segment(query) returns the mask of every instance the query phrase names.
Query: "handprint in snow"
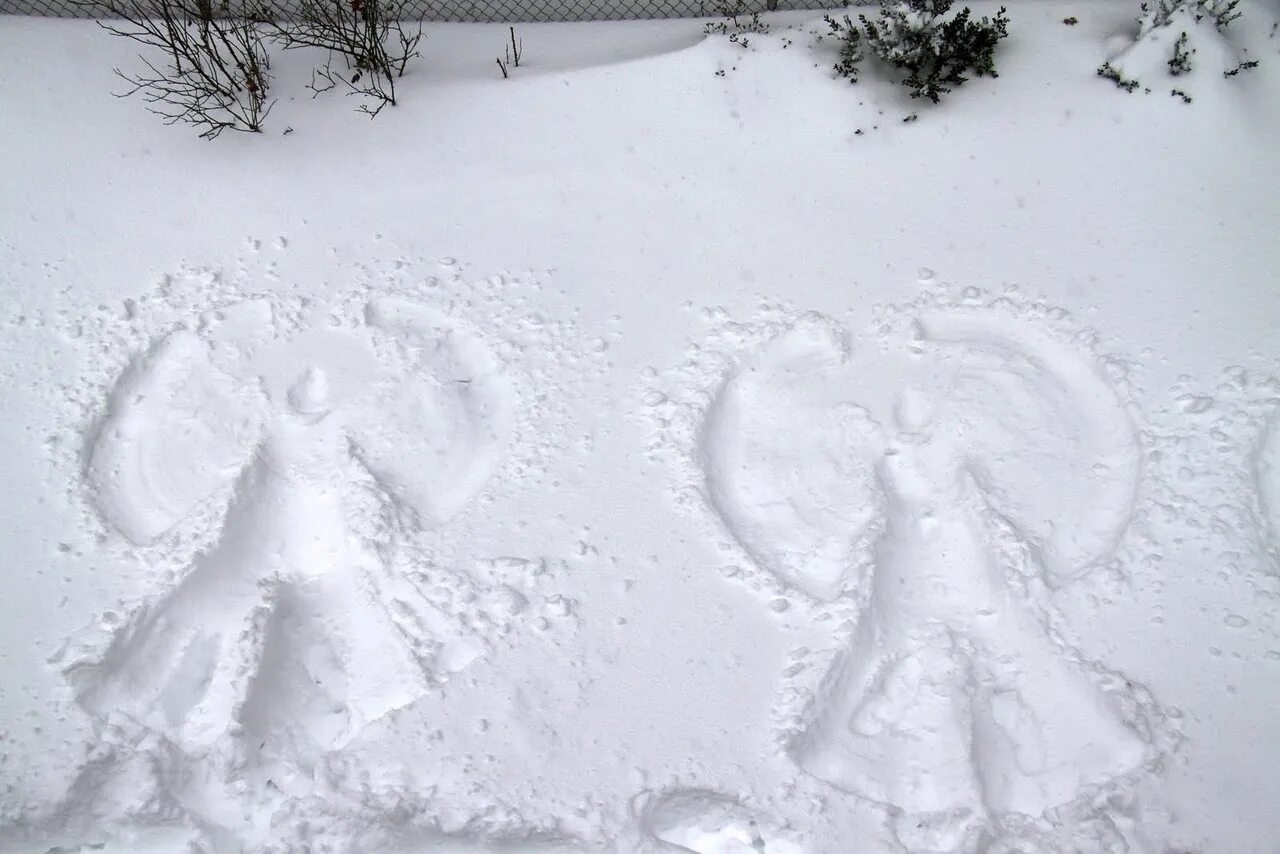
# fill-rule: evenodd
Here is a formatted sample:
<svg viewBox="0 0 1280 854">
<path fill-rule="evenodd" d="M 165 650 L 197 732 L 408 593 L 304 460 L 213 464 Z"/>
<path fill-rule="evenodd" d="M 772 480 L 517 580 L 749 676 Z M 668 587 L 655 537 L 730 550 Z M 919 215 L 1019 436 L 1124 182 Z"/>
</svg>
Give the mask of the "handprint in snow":
<svg viewBox="0 0 1280 854">
<path fill-rule="evenodd" d="M 430 608 L 412 615 L 394 611 L 385 590 L 397 581 L 388 567 L 390 544 L 357 536 L 352 523 L 368 508 L 353 499 L 353 478 L 363 467 L 378 496 L 374 510 L 414 529 L 439 526 L 460 509 L 490 477 L 510 437 L 512 395 L 500 363 L 482 342 L 448 318 L 418 304 L 386 298 L 369 303 L 361 320 L 346 329 L 309 329 L 284 338 L 276 333 L 271 305 L 243 302 L 207 319 L 199 331 L 174 331 L 128 369 L 111 396 L 106 417 L 88 450 L 87 481 L 102 518 L 138 545 L 150 544 L 193 515 L 217 490 L 234 481 L 226 516 L 211 546 L 199 554 L 172 590 L 141 607 L 118 628 L 104 652 L 67 667 L 81 704 L 99 715 L 123 715 L 167 735 L 186 749 L 206 749 L 229 734 L 276 750 L 304 763 L 349 741 L 365 724 L 410 703 L 472 655 L 431 637 Z"/>
<path fill-rule="evenodd" d="M 862 604 L 851 647 L 837 659 L 814 698 L 790 749 L 801 768 L 837 787 L 891 807 L 901 841 L 912 849 L 949 850 L 971 840 L 992 815 L 1014 812 L 1035 816 L 1072 799 L 1082 786 L 1107 781 L 1142 764 L 1148 748 L 1087 674 L 1077 654 L 1050 635 L 1032 584 L 1014 583 L 1009 544 L 1050 587 L 1089 570 L 1112 553 L 1132 514 L 1140 459 L 1133 425 L 1104 377 L 1069 348 L 1007 320 L 957 312 L 920 318 L 908 351 L 882 364 L 858 364 L 843 328 L 812 315 L 775 339 L 730 375 L 709 411 L 701 439 L 709 497 L 730 530 L 754 559 L 783 580 L 823 600 L 851 594 Z M 857 578 L 858 554 L 871 554 L 869 579 Z"/>
</svg>

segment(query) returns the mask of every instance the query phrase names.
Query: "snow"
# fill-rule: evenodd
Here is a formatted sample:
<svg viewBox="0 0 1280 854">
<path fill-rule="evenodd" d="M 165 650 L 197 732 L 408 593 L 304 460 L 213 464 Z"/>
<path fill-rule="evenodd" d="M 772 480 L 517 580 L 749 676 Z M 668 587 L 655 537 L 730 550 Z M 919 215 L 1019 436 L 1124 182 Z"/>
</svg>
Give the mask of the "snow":
<svg viewBox="0 0 1280 854">
<path fill-rule="evenodd" d="M 817 13 L 781 13 L 745 47 L 702 34 L 700 21 L 520 26 L 523 66 L 504 81 L 494 63 L 509 33 L 497 25 L 432 25 L 397 105 L 371 121 L 339 94 L 310 98 L 308 53 L 275 55 L 277 103 L 266 132 L 203 141 L 110 94 L 135 51 L 88 22 L 0 17 L 0 283 L 3 293 L 0 532 L 10 567 L 0 618 L 0 850 L 449 852 L 1272 851 L 1280 832 L 1280 623 L 1280 175 L 1274 158 L 1280 131 L 1280 8 L 1255 1 L 1226 34 L 1190 20 L 1193 72 L 1168 78 L 1169 31 L 1134 45 L 1136 5 L 1055 1 L 1013 6 L 996 79 L 973 79 L 934 108 L 870 71 L 854 87 L 830 72 L 837 51 Z M 1095 74 L 1105 61 L 1142 84 L 1131 94 Z M 1260 66 L 1223 77 L 1245 56 Z"/>
</svg>

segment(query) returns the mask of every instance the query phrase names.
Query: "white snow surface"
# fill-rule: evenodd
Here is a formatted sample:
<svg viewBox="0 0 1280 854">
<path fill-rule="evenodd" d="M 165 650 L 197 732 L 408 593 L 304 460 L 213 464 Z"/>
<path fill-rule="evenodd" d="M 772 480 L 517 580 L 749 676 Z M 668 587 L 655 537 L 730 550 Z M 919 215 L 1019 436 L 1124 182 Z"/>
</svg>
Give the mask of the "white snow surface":
<svg viewBox="0 0 1280 854">
<path fill-rule="evenodd" d="M 90 23 L 0 17 L 0 363 L 3 376 L 0 542 L 10 567 L 0 607 L 0 850 L 28 852 L 657 852 L 813 854 L 900 852 L 1276 852 L 1280 820 L 1280 37 L 1275 3 L 1250 2 L 1225 34 L 1184 10 L 1170 26 L 1189 33 L 1194 70 L 1171 80 L 1165 63 L 1175 30 L 1138 31 L 1136 3 L 1015 3 L 996 78 L 974 79 L 934 108 L 872 70 L 854 87 L 830 71 L 837 52 L 818 13 L 779 14 L 745 46 L 702 34 L 700 21 L 521 26 L 522 66 L 500 79 L 504 26 L 431 25 L 395 105 L 371 122 L 339 95 L 309 97 L 309 53 L 275 55 L 277 103 L 266 132 L 202 141 L 111 95 L 136 52 Z M 1094 74 L 1104 61 L 1142 84 L 1130 94 Z"/>
</svg>

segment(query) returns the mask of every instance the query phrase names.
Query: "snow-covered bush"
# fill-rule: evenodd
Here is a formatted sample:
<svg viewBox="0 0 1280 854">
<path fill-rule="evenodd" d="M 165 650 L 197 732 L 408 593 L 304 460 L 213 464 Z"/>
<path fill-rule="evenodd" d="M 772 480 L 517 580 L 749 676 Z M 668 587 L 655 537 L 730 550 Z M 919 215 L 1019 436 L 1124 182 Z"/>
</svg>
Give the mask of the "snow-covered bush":
<svg viewBox="0 0 1280 854">
<path fill-rule="evenodd" d="M 417 46 L 422 37 L 421 25 L 407 30 L 401 20 L 406 17 L 406 0 L 301 0 L 295 6 L 297 19 L 276 25 L 276 35 L 286 49 L 305 47 L 324 48 L 328 53 L 327 63 L 313 72 L 311 88 L 317 93 L 341 86 L 351 93 L 365 96 L 371 100 L 359 108 L 374 117 L 387 105 L 396 103 L 395 80 L 402 76 L 409 61 L 418 56 Z M 345 68 L 335 68 L 335 60 L 340 61 Z M 282 13 L 272 18 L 287 20 Z"/>
<path fill-rule="evenodd" d="M 855 23 L 848 14 L 839 19 L 828 16 L 824 18 L 831 32 L 838 40 L 840 44 L 839 61 L 833 66 L 837 74 L 848 79 L 852 83 L 857 83 L 861 63 L 865 55 L 865 50 L 859 23 Z"/>
<path fill-rule="evenodd" d="M 136 73 L 114 72 L 132 87 L 121 96 L 138 94 L 147 102 L 148 108 L 170 124 L 182 122 L 198 127 L 202 138 L 214 139 L 224 130 L 260 132 L 272 105 L 267 96 L 270 88 L 269 58 L 264 45 L 266 31 L 260 17 L 243 6 L 231 6 L 227 0 L 215 6 L 212 0 L 99 0 L 96 7 L 112 19 L 100 22 L 107 31 L 153 48 L 155 56 L 140 56 L 145 70 Z"/>
<path fill-rule="evenodd" d="M 1194 49 L 1188 50 L 1188 36 L 1186 32 L 1182 32 L 1174 43 L 1172 56 L 1167 63 L 1171 76 L 1179 76 L 1188 73 L 1192 70 L 1191 54 L 1194 53 Z"/>
<path fill-rule="evenodd" d="M 1246 50 L 1237 51 L 1226 34 L 1232 23 L 1243 15 L 1238 9 L 1239 0 L 1156 0 L 1141 4 L 1134 39 L 1099 67 L 1098 74 L 1131 93 L 1141 86 L 1149 92 L 1155 87 L 1143 86 L 1139 79 L 1161 74 L 1161 67 L 1171 77 L 1189 77 L 1202 65 L 1218 65 L 1224 77 L 1230 78 L 1257 66 L 1259 62 L 1245 58 Z M 1192 99 L 1184 89 L 1176 88 L 1170 92 L 1189 104 Z"/>
<path fill-rule="evenodd" d="M 973 20 L 968 7 L 952 13 L 953 0 L 882 0 L 877 21 L 860 14 L 856 23 L 847 15 L 841 19 L 827 18 L 828 25 L 841 44 L 840 58 L 834 69 L 852 82 L 857 81 L 860 64 L 868 52 L 904 74 L 902 81 L 914 97 L 925 97 L 937 104 L 942 95 L 967 81 L 969 74 L 996 77 L 995 50 L 999 42 L 1007 36 L 1008 18 L 1002 6 L 994 17 Z"/>
<path fill-rule="evenodd" d="M 1131 93 L 1140 87 L 1141 83 L 1138 80 L 1126 78 L 1120 70 L 1113 66 L 1108 62 L 1104 62 L 1097 70 L 1098 76 L 1112 81 L 1119 88 Z"/>
</svg>

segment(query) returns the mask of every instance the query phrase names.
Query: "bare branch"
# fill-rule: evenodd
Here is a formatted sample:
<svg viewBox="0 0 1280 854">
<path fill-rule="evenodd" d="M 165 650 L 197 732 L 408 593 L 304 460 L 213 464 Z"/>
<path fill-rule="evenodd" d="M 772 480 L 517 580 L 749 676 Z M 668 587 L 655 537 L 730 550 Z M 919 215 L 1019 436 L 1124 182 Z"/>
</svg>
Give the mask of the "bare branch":
<svg viewBox="0 0 1280 854">
<path fill-rule="evenodd" d="M 164 59 L 139 56 L 145 70 L 130 74 L 117 68 L 116 74 L 130 86 L 121 97 L 137 95 L 167 124 L 184 123 L 198 127 L 202 138 L 213 139 L 226 130 L 260 132 L 274 102 L 267 100 L 271 81 L 269 59 L 263 44 L 262 20 L 243 8 L 232 8 L 227 0 L 215 7 L 212 0 L 94 0 L 93 6 L 113 17 L 99 24 L 110 33 L 134 41 L 163 55 Z"/>
<path fill-rule="evenodd" d="M 405 14 L 407 0 L 302 0 L 296 7 L 297 20 L 276 25 L 275 34 L 286 49 L 305 47 L 321 48 L 329 52 L 325 65 L 314 72 L 311 89 L 317 93 L 342 85 L 351 93 L 368 99 L 357 109 L 374 117 L 386 106 L 396 104 L 395 82 L 402 76 L 409 61 L 419 55 L 417 47 L 422 37 L 421 23 L 414 29 L 406 29 L 401 20 Z M 339 59 L 344 69 L 334 67 Z"/>
</svg>

